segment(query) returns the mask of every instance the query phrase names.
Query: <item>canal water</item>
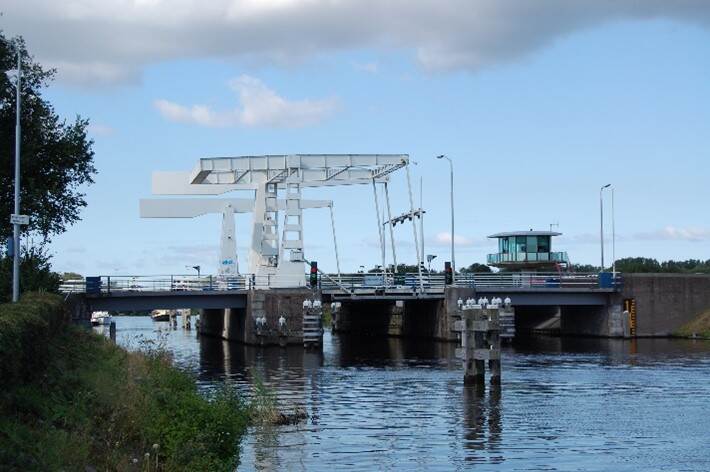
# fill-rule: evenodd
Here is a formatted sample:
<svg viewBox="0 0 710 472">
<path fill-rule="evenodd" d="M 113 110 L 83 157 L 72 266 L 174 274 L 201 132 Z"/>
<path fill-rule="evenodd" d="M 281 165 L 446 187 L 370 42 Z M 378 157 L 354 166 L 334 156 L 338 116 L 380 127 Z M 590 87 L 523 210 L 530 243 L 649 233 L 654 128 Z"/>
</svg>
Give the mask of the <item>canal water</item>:
<svg viewBox="0 0 710 472">
<path fill-rule="evenodd" d="M 232 382 L 249 397 L 258 378 L 275 392 L 281 409 L 288 413 L 300 409 L 307 411 L 308 419 L 297 425 L 252 428 L 242 444 L 240 470 L 369 470 L 468 470 L 623 471 L 655 470 L 710 471 L 710 341 L 652 339 L 622 340 L 542 337 L 519 342 L 503 349 L 502 388 L 480 390 L 463 386 L 461 364 L 454 356 L 455 345 L 421 340 L 356 338 L 325 333 L 323 352 L 306 352 L 300 347 L 255 348 L 204 337 L 141 317 L 117 317 L 117 341 L 135 350 L 143 342 L 160 342 L 173 352 L 176 362 L 196 375 L 202 388 L 211 390 L 223 382 Z"/>
</svg>

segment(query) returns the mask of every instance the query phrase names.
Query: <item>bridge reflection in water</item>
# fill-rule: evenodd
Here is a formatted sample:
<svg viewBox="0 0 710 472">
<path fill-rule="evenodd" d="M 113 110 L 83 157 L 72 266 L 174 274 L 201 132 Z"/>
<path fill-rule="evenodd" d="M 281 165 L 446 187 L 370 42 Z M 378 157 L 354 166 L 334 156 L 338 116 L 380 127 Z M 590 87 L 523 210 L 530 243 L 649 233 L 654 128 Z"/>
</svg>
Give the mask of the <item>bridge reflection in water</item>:
<svg viewBox="0 0 710 472">
<path fill-rule="evenodd" d="M 214 389 L 226 380 L 248 394 L 257 376 L 274 392 L 283 411 L 304 408 L 310 418 L 298 425 L 252 428 L 242 444 L 242 470 L 332 470 L 335 464 L 340 469 L 371 470 L 462 470 L 475 463 L 477 468 L 539 469 L 549 466 L 562 470 L 657 470 L 667 468 L 707 470 L 708 459 L 705 446 L 710 440 L 710 433 L 702 421 L 710 394 L 710 342 L 655 339 L 622 340 L 583 338 L 521 338 L 503 351 L 503 374 L 501 390 L 480 390 L 462 385 L 460 361 L 454 358 L 454 344 L 415 340 L 325 335 L 323 353 L 306 351 L 299 347 L 269 348 L 251 347 L 172 329 L 166 343 L 176 354 L 176 361 L 196 372 L 204 389 Z M 119 341 L 128 333 L 156 334 L 151 320 L 118 317 Z"/>
</svg>

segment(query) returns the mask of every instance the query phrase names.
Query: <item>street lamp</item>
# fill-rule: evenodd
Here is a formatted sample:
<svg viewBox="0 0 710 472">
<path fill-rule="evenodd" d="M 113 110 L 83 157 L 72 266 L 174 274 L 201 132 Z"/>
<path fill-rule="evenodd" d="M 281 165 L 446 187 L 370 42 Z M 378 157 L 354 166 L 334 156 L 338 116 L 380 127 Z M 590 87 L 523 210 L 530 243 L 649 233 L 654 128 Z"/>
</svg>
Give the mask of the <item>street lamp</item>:
<svg viewBox="0 0 710 472">
<path fill-rule="evenodd" d="M 197 271 L 197 276 L 200 277 L 201 266 L 200 265 L 196 265 L 194 266 L 186 266 L 187 268 L 191 268 Z"/>
<path fill-rule="evenodd" d="M 611 187 L 611 200 L 612 222 L 612 260 L 613 258 L 612 267 L 612 272 L 615 281 L 616 273 L 616 267 L 615 244 L 615 220 L 614 197 L 614 187 Z"/>
<path fill-rule="evenodd" d="M 21 109 L 21 54 L 20 43 L 17 43 L 17 67 L 16 90 L 16 111 L 15 156 L 14 206 L 14 217 L 19 217 L 20 213 L 20 147 L 21 127 L 20 123 Z M 21 226 L 18 221 L 13 221 L 13 272 L 12 295 L 12 301 L 16 303 L 19 299 L 20 251 L 20 234 Z"/>
<path fill-rule="evenodd" d="M 601 271 L 603 272 L 605 267 L 604 260 L 604 232 L 603 227 L 604 223 L 603 212 L 603 190 L 610 187 L 612 184 L 606 184 L 600 188 L 599 196 L 600 202 L 600 240 L 601 248 L 600 246 L 601 252 Z"/>
<path fill-rule="evenodd" d="M 450 170 L 450 198 L 451 220 L 451 253 L 452 275 L 452 282 L 455 283 L 455 276 L 456 270 L 455 257 L 454 234 L 455 236 L 454 201 L 454 178 L 453 163 L 451 159 L 444 154 L 436 156 L 437 159 L 445 159 L 449 162 Z"/>
</svg>

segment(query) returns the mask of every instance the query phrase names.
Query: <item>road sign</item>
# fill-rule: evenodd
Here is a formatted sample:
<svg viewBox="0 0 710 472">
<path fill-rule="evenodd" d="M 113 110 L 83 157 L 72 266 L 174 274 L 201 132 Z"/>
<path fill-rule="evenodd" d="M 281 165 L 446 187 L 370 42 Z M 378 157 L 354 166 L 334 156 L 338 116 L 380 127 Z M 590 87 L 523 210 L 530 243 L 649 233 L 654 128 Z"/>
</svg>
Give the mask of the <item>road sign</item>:
<svg viewBox="0 0 710 472">
<path fill-rule="evenodd" d="M 24 215 L 12 214 L 10 219 L 10 223 L 14 225 L 14 224 L 25 225 L 29 225 L 30 219 L 29 215 Z"/>
</svg>

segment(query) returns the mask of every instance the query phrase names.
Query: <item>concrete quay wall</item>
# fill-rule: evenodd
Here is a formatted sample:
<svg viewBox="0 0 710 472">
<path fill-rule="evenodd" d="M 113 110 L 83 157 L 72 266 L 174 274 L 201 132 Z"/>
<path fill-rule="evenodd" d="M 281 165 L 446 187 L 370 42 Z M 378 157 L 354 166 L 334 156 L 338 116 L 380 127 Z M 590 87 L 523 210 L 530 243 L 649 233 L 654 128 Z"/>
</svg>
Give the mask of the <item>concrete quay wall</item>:
<svg viewBox="0 0 710 472">
<path fill-rule="evenodd" d="M 702 274 L 623 274 L 624 286 L 618 303 L 622 303 L 624 298 L 634 298 L 636 302 L 637 319 L 636 336 L 668 336 L 673 334 L 678 328 L 706 310 L 710 309 L 710 275 Z"/>
</svg>

